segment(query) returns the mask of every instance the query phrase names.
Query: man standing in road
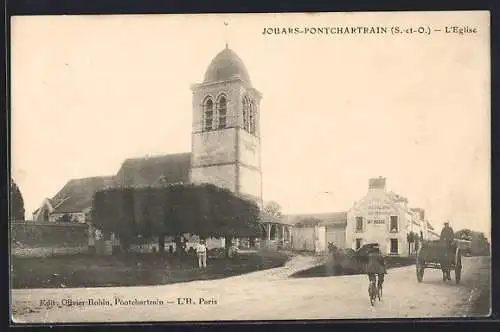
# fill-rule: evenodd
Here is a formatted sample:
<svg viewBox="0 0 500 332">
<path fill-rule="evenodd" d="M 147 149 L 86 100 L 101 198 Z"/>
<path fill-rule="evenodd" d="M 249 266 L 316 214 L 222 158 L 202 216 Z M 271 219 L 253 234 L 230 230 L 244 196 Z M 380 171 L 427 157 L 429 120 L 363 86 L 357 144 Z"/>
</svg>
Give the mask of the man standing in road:
<svg viewBox="0 0 500 332">
<path fill-rule="evenodd" d="M 197 256 L 198 258 L 199 268 L 206 268 L 207 254 L 207 249 L 204 240 L 201 240 L 196 249 Z"/>
</svg>

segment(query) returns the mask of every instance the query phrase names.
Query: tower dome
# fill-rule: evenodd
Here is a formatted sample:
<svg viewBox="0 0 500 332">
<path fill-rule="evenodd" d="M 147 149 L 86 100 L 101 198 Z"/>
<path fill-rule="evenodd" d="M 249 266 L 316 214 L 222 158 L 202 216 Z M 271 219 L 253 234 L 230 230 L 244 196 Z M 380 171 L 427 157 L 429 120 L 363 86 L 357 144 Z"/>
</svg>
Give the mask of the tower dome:
<svg viewBox="0 0 500 332">
<path fill-rule="evenodd" d="M 229 49 L 226 44 L 226 48 L 217 54 L 212 61 L 208 67 L 205 73 L 204 79 L 204 83 L 211 82 L 226 81 L 235 78 L 239 78 L 246 82 L 250 83 L 250 78 L 247 70 L 243 62 L 240 58 L 233 50 Z"/>
</svg>

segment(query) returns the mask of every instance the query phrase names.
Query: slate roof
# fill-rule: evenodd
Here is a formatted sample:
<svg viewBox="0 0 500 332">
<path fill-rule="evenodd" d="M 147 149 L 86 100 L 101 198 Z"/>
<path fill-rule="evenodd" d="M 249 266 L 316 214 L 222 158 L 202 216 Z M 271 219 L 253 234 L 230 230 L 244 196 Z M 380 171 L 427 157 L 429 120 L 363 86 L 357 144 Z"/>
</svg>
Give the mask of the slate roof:
<svg viewBox="0 0 500 332">
<path fill-rule="evenodd" d="M 179 153 L 175 154 L 140 158 L 131 158 L 124 161 L 118 173 L 114 176 L 104 176 L 75 179 L 70 180 L 54 197 L 48 200 L 50 204 L 54 209 L 51 213 L 63 213 L 80 212 L 92 206 L 92 201 L 94 193 L 107 187 L 124 186 L 146 186 L 161 185 L 171 183 L 188 183 L 191 163 L 191 153 Z"/>
<path fill-rule="evenodd" d="M 114 181 L 113 176 L 102 176 L 98 177 L 90 177 L 70 180 L 50 201 L 51 204 L 54 209 L 53 213 L 61 213 L 80 212 L 92 206 L 92 201 L 94 193 L 109 186 L 114 186 Z"/>
<path fill-rule="evenodd" d="M 229 80 L 235 77 L 239 77 L 246 82 L 250 82 L 250 78 L 247 70 L 242 60 L 233 50 L 229 49 L 226 44 L 226 48 L 219 52 L 211 62 L 206 71 L 204 78 L 204 82 L 213 82 L 224 81 Z"/>
<path fill-rule="evenodd" d="M 332 212 L 328 213 L 318 213 L 302 214 L 298 214 L 286 215 L 283 219 L 283 223 L 294 225 L 300 223 L 308 225 L 312 225 L 316 224 L 330 226 L 345 226 L 347 223 L 347 212 Z"/>
<path fill-rule="evenodd" d="M 117 185 L 126 186 L 151 186 L 160 183 L 189 183 L 189 177 L 191 165 L 191 153 L 179 153 L 166 155 L 137 158 L 132 158 L 125 160 L 115 177 L 115 181 Z"/>
</svg>

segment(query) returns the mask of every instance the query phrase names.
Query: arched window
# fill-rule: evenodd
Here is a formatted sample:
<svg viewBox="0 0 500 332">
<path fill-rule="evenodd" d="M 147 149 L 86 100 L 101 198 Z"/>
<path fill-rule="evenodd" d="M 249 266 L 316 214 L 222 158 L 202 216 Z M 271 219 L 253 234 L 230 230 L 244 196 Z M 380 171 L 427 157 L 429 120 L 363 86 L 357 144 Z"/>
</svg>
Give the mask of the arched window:
<svg viewBox="0 0 500 332">
<path fill-rule="evenodd" d="M 243 97 L 242 104 L 242 109 L 243 111 L 242 115 L 243 119 L 243 129 L 246 131 L 248 131 L 249 123 L 248 124 L 249 112 L 249 106 L 250 108 L 249 100 L 245 97 Z"/>
<path fill-rule="evenodd" d="M 204 102 L 203 107 L 203 129 L 204 131 L 208 131 L 212 130 L 213 120 L 213 103 L 212 99 L 209 98 Z"/>
<path fill-rule="evenodd" d="M 253 102 L 250 102 L 249 115 L 249 128 L 248 132 L 251 134 L 255 134 L 255 108 Z"/>
<path fill-rule="evenodd" d="M 218 129 L 222 129 L 226 127 L 227 123 L 227 101 L 225 96 L 221 96 L 218 101 L 217 107 L 218 115 Z"/>
</svg>

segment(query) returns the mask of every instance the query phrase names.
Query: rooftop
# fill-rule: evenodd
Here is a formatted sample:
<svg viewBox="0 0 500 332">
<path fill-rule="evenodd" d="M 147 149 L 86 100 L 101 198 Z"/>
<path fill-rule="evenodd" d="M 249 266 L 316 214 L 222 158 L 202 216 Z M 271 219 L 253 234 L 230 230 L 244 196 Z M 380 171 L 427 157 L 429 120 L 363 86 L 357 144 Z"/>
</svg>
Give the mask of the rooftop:
<svg viewBox="0 0 500 332">
<path fill-rule="evenodd" d="M 235 78 L 239 78 L 246 82 L 250 83 L 250 77 L 246 68 L 243 62 L 239 56 L 232 50 L 226 46 L 227 47 L 217 54 L 211 62 L 207 69 L 205 73 L 204 79 L 204 83 L 211 82 L 226 81 Z"/>
</svg>

